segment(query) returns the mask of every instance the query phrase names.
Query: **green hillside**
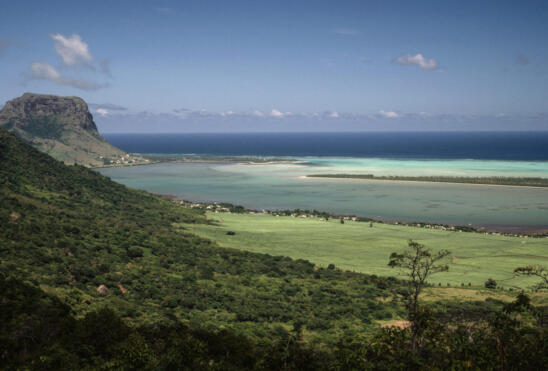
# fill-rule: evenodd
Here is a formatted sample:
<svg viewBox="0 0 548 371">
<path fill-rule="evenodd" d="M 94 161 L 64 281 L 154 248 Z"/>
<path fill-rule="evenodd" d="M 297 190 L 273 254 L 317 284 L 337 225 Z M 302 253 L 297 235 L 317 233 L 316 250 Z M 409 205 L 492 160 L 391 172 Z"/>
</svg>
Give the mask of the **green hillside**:
<svg viewBox="0 0 548 371">
<path fill-rule="evenodd" d="M 152 323 L 170 318 L 184 321 L 192 326 L 207 327 L 226 326 L 256 338 L 263 338 L 279 328 L 290 328 L 298 321 L 303 324 L 309 338 L 324 342 L 345 331 L 362 332 L 374 325 L 376 320 L 389 319 L 401 309 L 378 301 L 377 297 L 389 297 L 393 281 L 330 269 L 319 269 L 307 261 L 221 248 L 210 241 L 171 227 L 175 223 L 207 223 L 204 215 L 145 192 L 129 189 L 81 166 L 67 166 L 28 146 L 9 133 L 0 131 L 0 219 L 3 227 L 0 231 L 0 270 L 4 275 L 22 278 L 61 298 L 72 307 L 78 316 L 107 304 L 136 323 Z"/>
</svg>

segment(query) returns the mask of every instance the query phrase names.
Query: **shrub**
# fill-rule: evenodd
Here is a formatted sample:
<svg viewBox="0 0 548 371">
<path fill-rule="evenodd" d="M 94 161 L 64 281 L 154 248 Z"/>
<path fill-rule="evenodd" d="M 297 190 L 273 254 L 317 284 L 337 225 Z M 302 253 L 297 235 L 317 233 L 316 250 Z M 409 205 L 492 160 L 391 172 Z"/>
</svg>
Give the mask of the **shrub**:
<svg viewBox="0 0 548 371">
<path fill-rule="evenodd" d="M 135 246 L 134 246 L 127 249 L 127 255 L 128 257 L 133 258 L 142 257 L 144 253 L 143 249 L 139 247 Z"/>
<path fill-rule="evenodd" d="M 491 289 L 495 289 L 497 287 L 497 283 L 494 279 L 490 278 L 484 283 L 485 288 Z"/>
</svg>

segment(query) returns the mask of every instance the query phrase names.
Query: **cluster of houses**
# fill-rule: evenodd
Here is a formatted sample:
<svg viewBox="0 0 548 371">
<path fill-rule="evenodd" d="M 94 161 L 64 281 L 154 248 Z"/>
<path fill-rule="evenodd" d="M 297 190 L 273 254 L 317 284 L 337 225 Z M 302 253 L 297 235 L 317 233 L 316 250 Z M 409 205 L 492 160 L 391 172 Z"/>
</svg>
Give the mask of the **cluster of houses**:
<svg viewBox="0 0 548 371">
<path fill-rule="evenodd" d="M 129 154 L 124 154 L 126 155 L 123 155 L 118 158 L 107 158 L 103 156 L 99 156 L 103 161 L 106 165 L 132 165 L 136 164 L 149 163 L 150 161 L 149 159 L 137 157 Z"/>
<path fill-rule="evenodd" d="M 195 209 L 200 209 L 218 213 L 221 212 L 230 213 L 234 212 L 234 206 L 229 204 L 219 203 L 216 202 L 212 203 L 203 202 L 205 203 L 196 202 L 192 202 L 184 200 L 177 200 L 176 203 L 183 206 Z M 239 206 L 237 207 L 238 213 L 242 213 L 243 210 L 247 213 L 254 214 L 257 213 Z"/>
</svg>

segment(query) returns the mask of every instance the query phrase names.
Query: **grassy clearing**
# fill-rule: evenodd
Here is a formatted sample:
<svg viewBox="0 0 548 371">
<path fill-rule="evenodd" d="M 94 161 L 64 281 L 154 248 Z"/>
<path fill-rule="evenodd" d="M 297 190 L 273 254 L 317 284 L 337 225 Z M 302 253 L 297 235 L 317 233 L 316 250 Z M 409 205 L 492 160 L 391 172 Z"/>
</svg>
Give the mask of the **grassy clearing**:
<svg viewBox="0 0 548 371">
<path fill-rule="evenodd" d="M 539 264 L 548 266 L 548 238 L 521 238 L 460 232 L 454 232 L 375 223 L 372 228 L 366 223 L 347 221 L 342 225 L 338 219 L 326 221 L 315 218 L 276 217 L 269 215 L 246 214 L 210 213 L 208 218 L 218 221 L 218 225 L 186 225 L 187 229 L 201 236 L 215 240 L 222 246 L 275 255 L 280 255 L 309 260 L 314 263 L 323 266 L 334 264 L 339 268 L 383 276 L 393 276 L 398 273 L 387 266 L 389 254 L 394 251 L 400 251 L 406 248 L 408 239 L 413 239 L 433 249 L 449 249 L 452 253 L 450 271 L 433 276 L 432 283 L 447 287 L 448 282 L 452 287 L 471 284 L 476 287 L 481 286 L 488 278 L 492 278 L 505 288 L 525 288 L 537 282 L 533 279 L 513 276 L 513 270 L 518 266 L 530 264 Z M 234 231 L 235 235 L 227 235 L 226 231 Z"/>
</svg>

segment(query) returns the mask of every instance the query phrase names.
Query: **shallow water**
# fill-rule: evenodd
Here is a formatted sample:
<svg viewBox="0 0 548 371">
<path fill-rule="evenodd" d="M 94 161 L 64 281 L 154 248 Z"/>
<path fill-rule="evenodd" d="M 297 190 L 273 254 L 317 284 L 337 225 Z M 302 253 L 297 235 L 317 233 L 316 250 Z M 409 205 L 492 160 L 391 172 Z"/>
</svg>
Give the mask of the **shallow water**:
<svg viewBox="0 0 548 371">
<path fill-rule="evenodd" d="M 528 229 L 548 228 L 548 189 L 473 185 L 317 179 L 302 179 L 304 175 L 322 173 L 359 173 L 379 175 L 523 176 L 535 176 L 548 177 L 548 162 L 456 160 L 445 161 L 344 158 L 316 158 L 300 158 L 305 164 L 270 164 L 258 165 L 215 163 L 167 163 L 132 167 L 99 169 L 101 173 L 128 186 L 162 194 L 171 194 L 183 199 L 202 201 L 223 201 L 258 209 L 312 209 L 391 220 L 431 222 L 480 226 L 494 226 L 500 230 L 516 227 Z"/>
</svg>

